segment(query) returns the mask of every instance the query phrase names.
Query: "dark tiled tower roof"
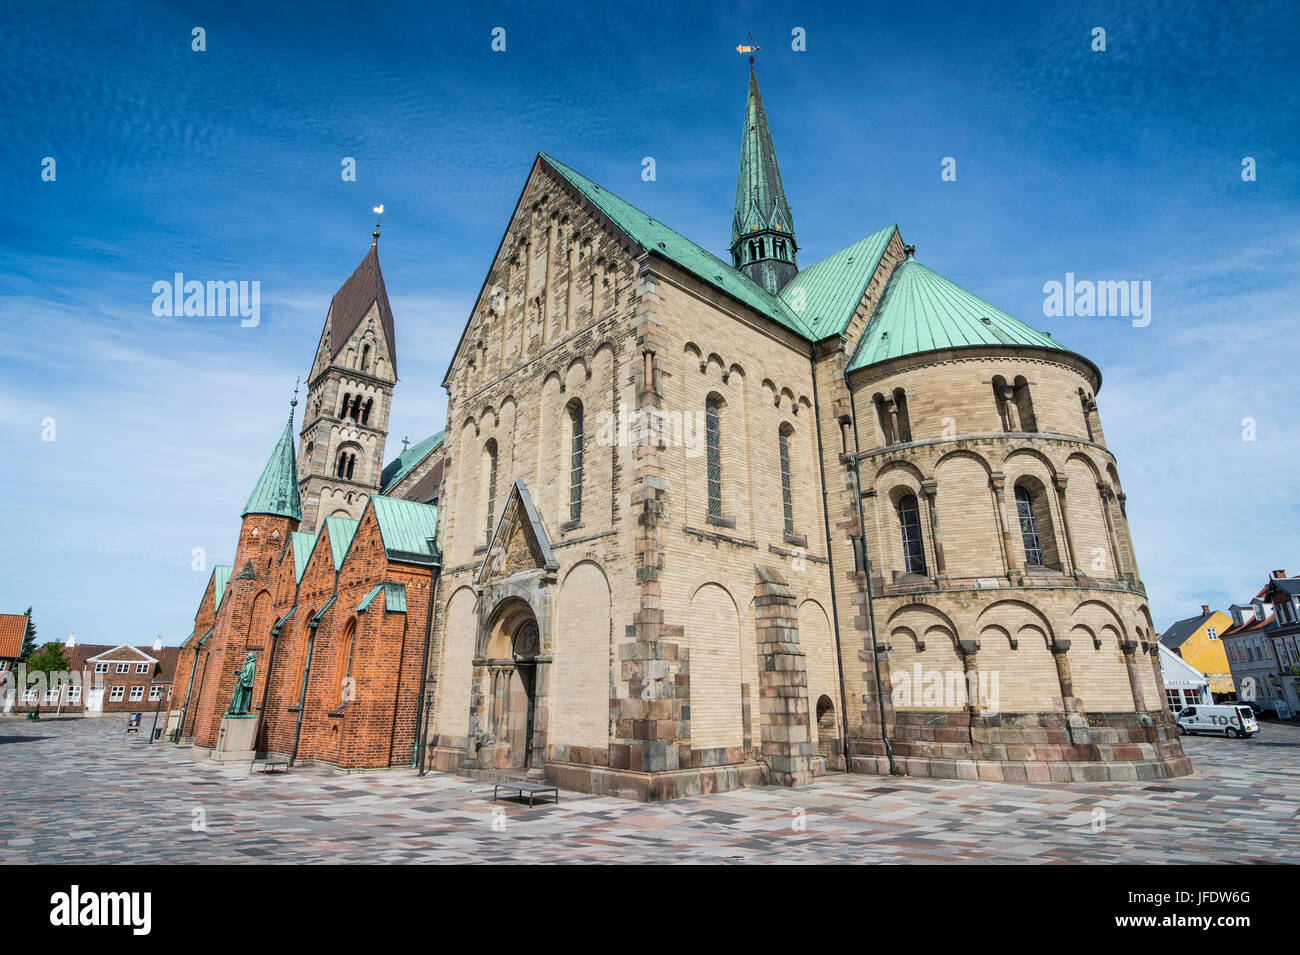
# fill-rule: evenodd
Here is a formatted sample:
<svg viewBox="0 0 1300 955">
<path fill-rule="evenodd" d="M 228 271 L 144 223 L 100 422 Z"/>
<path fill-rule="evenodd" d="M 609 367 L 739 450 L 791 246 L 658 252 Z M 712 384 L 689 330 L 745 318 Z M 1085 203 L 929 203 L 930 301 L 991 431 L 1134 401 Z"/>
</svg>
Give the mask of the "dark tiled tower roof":
<svg viewBox="0 0 1300 955">
<path fill-rule="evenodd" d="M 394 321 L 378 259 L 377 238 L 359 265 L 335 294 L 331 302 L 329 313 L 330 358 L 336 358 L 368 313 L 372 305 L 377 303 L 392 370 L 396 375 L 396 359 Z"/>
</svg>

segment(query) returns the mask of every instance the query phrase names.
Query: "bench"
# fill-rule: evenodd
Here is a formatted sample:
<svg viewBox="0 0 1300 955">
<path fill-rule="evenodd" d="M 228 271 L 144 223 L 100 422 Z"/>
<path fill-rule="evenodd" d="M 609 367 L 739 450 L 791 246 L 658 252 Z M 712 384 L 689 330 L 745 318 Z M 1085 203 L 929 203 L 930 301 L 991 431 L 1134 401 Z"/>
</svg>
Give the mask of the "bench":
<svg viewBox="0 0 1300 955">
<path fill-rule="evenodd" d="M 259 769 L 261 773 L 265 774 L 269 773 L 273 774 L 287 772 L 288 766 L 288 760 L 283 758 L 268 758 L 259 760 L 253 760 L 250 766 L 250 775 L 255 769 Z"/>
<path fill-rule="evenodd" d="M 494 785 L 493 801 L 497 801 L 500 790 L 513 791 L 517 793 L 517 797 L 522 801 L 523 797 L 527 795 L 529 808 L 534 806 L 534 798 L 540 795 L 550 794 L 554 796 L 554 800 L 558 805 L 558 787 L 528 782 L 519 781 L 517 782 L 499 782 Z"/>
</svg>

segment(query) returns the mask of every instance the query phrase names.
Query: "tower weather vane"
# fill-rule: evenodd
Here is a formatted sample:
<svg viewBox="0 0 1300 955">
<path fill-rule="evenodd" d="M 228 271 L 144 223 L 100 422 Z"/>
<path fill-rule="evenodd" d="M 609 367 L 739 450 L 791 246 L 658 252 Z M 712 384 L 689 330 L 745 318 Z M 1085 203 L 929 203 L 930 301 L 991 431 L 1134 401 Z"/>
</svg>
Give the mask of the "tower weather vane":
<svg viewBox="0 0 1300 955">
<path fill-rule="evenodd" d="M 377 216 L 375 228 L 373 234 L 375 240 L 378 239 L 380 232 L 380 226 L 382 215 L 384 211 L 384 204 L 380 204 L 373 207 L 373 211 Z"/>
<path fill-rule="evenodd" d="M 749 56 L 749 62 L 752 67 L 755 61 L 754 54 L 762 49 L 754 44 L 752 33 L 746 33 L 749 41 L 748 45 L 741 44 L 736 47 L 736 51 L 743 54 L 748 52 Z"/>
</svg>

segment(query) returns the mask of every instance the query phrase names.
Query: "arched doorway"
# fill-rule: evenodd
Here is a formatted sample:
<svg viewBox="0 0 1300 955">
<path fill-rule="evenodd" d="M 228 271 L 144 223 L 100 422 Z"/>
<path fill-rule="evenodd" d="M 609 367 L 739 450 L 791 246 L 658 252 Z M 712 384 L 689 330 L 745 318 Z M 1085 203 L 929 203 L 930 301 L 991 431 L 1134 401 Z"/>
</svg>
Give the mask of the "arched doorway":
<svg viewBox="0 0 1300 955">
<path fill-rule="evenodd" d="M 495 768 L 523 769 L 541 767 L 545 754 L 535 744 L 537 735 L 538 699 L 542 681 L 539 672 L 541 644 L 537 621 L 527 604 L 519 600 L 501 610 L 493 627 L 487 654 L 488 685 L 487 730 L 492 739 L 489 765 Z"/>
<path fill-rule="evenodd" d="M 823 756 L 829 761 L 835 757 L 836 744 L 838 737 L 834 704 L 828 695 L 822 695 L 818 700 L 816 706 L 816 749 L 817 755 Z"/>
<path fill-rule="evenodd" d="M 522 727 L 515 720 L 508 739 L 513 757 L 517 753 L 523 762 L 512 760 L 512 764 L 530 767 L 538 764 L 532 759 L 536 716 L 537 676 L 537 658 L 540 652 L 539 632 L 535 620 L 529 620 L 520 626 L 514 637 L 513 648 L 518 688 L 522 695 L 521 699 L 511 699 L 511 712 L 523 711 Z"/>
</svg>

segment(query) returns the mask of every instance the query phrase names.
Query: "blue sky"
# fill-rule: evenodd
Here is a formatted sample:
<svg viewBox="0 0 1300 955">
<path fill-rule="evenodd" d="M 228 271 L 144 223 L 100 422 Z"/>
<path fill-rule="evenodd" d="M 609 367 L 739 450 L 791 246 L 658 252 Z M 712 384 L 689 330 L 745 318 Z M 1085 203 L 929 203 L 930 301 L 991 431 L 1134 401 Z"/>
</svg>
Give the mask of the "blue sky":
<svg viewBox="0 0 1300 955">
<path fill-rule="evenodd" d="M 373 204 L 386 204 L 380 255 L 397 322 L 400 372 L 388 454 L 443 427 L 442 374 L 537 149 L 544 149 L 720 255 L 728 239 L 746 83 L 746 62 L 733 49 L 750 30 L 762 48 L 758 71 L 805 265 L 895 220 L 923 262 L 1093 359 L 1106 376 L 1098 399 L 1108 443 L 1118 458 L 1141 568 L 1157 625 L 1253 595 L 1273 567 L 1297 573 L 1295 330 L 1300 309 L 1300 98 L 1294 72 L 1300 16 L 1294 3 L 1116 3 L 893 6 L 887 13 L 858 4 L 314 5 L 311 11 L 263 3 L 135 4 L 8 6 L 0 24 L 0 183 L 0 432 L 5 478 L 0 503 L 0 611 L 33 610 L 42 638 L 110 643 L 185 638 L 208 573 L 191 569 L 195 547 L 213 564 L 231 561 L 241 507 L 283 424 L 295 379 L 306 374 L 329 300 L 369 247 Z M 1043 318 L 1043 284 L 1066 276 L 1152 282 L 1152 324 L 1136 329 L 1127 318 Z M 262 322 L 153 316 L 151 286 L 179 271 L 192 278 L 260 281 Z M 957 160 L 957 181 L 940 180 L 942 158 Z M 357 182 L 341 180 L 342 158 L 356 158 Z M 492 28 L 506 29 L 506 52 L 491 51 Z M 1091 51 L 1093 27 L 1106 29 L 1106 52 Z M 206 52 L 191 50 L 193 27 L 206 29 Z M 657 181 L 640 179 L 645 156 L 655 157 Z M 55 158 L 56 181 L 41 181 L 43 158 Z M 793 28 L 806 30 L 806 52 L 791 50 Z M 1240 177 L 1246 156 L 1256 159 L 1257 181 Z M 1242 440 L 1243 418 L 1255 419 L 1256 441 Z"/>
</svg>

